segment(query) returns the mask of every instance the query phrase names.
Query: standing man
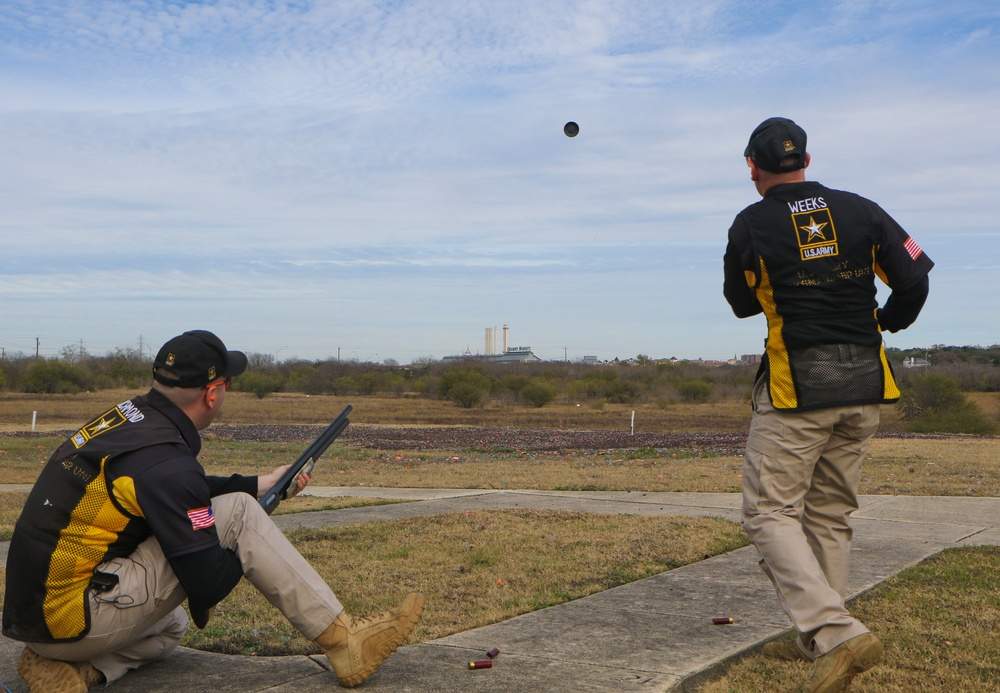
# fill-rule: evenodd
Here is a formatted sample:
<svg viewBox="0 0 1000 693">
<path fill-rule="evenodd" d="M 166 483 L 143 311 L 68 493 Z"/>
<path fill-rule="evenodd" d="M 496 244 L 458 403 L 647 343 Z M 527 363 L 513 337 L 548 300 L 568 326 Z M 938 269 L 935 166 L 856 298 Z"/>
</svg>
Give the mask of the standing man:
<svg viewBox="0 0 1000 693">
<path fill-rule="evenodd" d="M 200 432 L 217 417 L 233 378 L 246 370 L 247 358 L 241 351 L 229 351 L 215 334 L 201 330 L 187 332 L 168 341 L 156 355 L 151 392 L 120 404 L 83 427 L 54 452 L 29 495 L 10 543 L 2 623 L 4 635 L 27 643 L 16 668 L 33 693 L 83 693 L 91 687 L 115 681 L 131 669 L 172 654 L 190 622 L 180 604 L 186 599 L 198 627 L 206 625 L 210 610 L 245 576 L 300 632 L 324 650 L 342 686 L 358 686 L 408 637 L 423 611 L 423 596 L 412 593 L 397 607 L 369 619 L 354 621 L 319 575 L 281 533 L 257 502 L 288 467 L 281 467 L 265 477 L 209 477 L 197 459 L 201 446 Z M 298 477 L 297 492 L 309 482 L 309 475 Z"/>
<path fill-rule="evenodd" d="M 787 118 L 769 118 L 754 130 L 744 153 L 755 187 L 763 199 L 740 212 L 730 229 L 724 261 L 724 295 L 739 319 L 765 313 L 768 331 L 764 357 L 753 391 L 754 410 L 744 461 L 742 523 L 762 557 L 760 565 L 775 586 L 780 603 L 799 634 L 795 643 L 770 643 L 763 654 L 787 660 L 814 660 L 814 671 L 806 689 L 810 693 L 847 691 L 853 677 L 875 665 L 884 654 L 881 642 L 845 608 L 852 531 L 848 517 L 858 507 L 857 494 L 866 442 L 877 430 L 880 404 L 895 402 L 900 396 L 884 351 L 881 332 L 902 330 L 914 322 L 926 299 L 931 261 L 910 236 L 878 205 L 853 193 L 833 190 L 804 178 L 809 161 L 804 130 Z M 877 308 L 875 276 L 893 290 L 883 307 Z"/>
</svg>

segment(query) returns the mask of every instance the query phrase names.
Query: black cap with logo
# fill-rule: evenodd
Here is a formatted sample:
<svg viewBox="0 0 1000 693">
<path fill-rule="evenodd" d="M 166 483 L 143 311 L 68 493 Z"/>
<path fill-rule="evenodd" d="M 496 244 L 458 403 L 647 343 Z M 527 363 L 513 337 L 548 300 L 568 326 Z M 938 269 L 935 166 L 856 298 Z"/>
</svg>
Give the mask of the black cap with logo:
<svg viewBox="0 0 1000 693">
<path fill-rule="evenodd" d="M 209 383 L 224 377 L 232 377 L 242 374 L 247 366 L 247 358 L 244 352 L 227 350 L 223 342 L 213 333 L 203 330 L 196 330 L 187 332 L 171 339 L 162 346 L 155 359 L 153 369 L 155 380 L 169 386 L 185 388 L 203 387 Z"/>
<path fill-rule="evenodd" d="M 797 170 L 806 167 L 806 149 L 807 137 L 805 131 L 791 120 L 783 117 L 774 117 L 764 121 L 753 131 L 743 157 L 748 157 L 761 169 L 775 173 L 783 173 Z"/>
</svg>

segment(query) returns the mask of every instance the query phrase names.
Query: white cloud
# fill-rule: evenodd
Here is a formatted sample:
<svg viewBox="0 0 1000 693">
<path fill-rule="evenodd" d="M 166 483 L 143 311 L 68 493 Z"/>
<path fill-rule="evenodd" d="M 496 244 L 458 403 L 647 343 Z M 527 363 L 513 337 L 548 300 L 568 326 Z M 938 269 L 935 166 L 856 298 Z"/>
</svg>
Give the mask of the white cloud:
<svg viewBox="0 0 1000 693">
<path fill-rule="evenodd" d="M 394 333 L 380 320 L 425 326 L 407 333 L 413 350 L 458 351 L 486 325 L 502 320 L 545 333 L 523 341 L 552 346 L 601 336 L 601 349 L 668 355 L 747 352 L 759 348 L 763 327 L 733 319 L 721 298 L 721 255 L 734 213 L 756 199 L 740 155 L 751 127 L 771 114 L 791 115 L 809 130 L 815 178 L 874 198 L 911 231 L 939 265 L 931 279 L 935 290 L 915 337 L 962 343 L 959 320 L 934 315 L 965 304 L 978 325 L 989 324 L 993 308 L 976 306 L 952 275 L 960 268 L 968 286 L 992 286 L 993 198 L 1000 183 L 996 27 L 1000 12 L 993 3 L 875 2 L 669 2 L 638 0 L 491 3 L 426 0 L 378 4 L 366 2 L 76 2 L 53 6 L 18 0 L 0 7 L 0 184 L 6 263 L 0 270 L 0 295 L 19 328 L 59 320 L 94 341 L 129 317 L 131 332 L 156 334 L 159 316 L 199 317 L 190 307 L 206 297 L 202 325 L 224 318 L 235 330 L 310 335 L 316 331 L 298 305 L 322 306 L 325 296 L 353 296 L 338 312 L 338 327 L 385 351 Z M 62 311 L 87 294 L 100 311 Z M 583 128 L 574 140 L 560 134 L 570 118 Z"/>
</svg>

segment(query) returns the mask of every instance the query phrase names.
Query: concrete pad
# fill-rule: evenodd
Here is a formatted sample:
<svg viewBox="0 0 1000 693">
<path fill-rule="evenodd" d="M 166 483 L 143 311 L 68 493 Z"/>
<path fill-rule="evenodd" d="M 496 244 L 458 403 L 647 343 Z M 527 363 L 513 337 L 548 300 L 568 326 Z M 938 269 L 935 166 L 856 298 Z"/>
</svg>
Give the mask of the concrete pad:
<svg viewBox="0 0 1000 693">
<path fill-rule="evenodd" d="M 602 609 L 583 599 L 564 605 L 521 616 L 499 624 L 442 639 L 438 643 L 473 648 L 498 647 L 502 653 L 562 662 L 572 666 L 612 666 L 622 670 L 652 673 L 681 680 L 727 657 L 741 653 L 748 647 L 746 643 L 767 640 L 782 633 L 783 629 L 748 623 L 725 626 L 713 626 L 705 619 L 643 612 Z M 568 685 L 560 690 L 576 690 Z M 540 690 L 528 686 L 521 690 Z"/>
<path fill-rule="evenodd" d="M 172 656 L 165 660 L 153 663 L 129 673 L 109 689 L 119 693 L 172 693 L 179 690 L 193 691 L 244 692 L 269 691 L 284 683 L 323 674 L 329 690 L 332 675 L 310 657 L 261 657 L 231 656 L 207 653 L 179 647 Z M 16 663 L 24 644 L 0 637 L 0 680 L 14 693 L 28 693 L 27 685 L 16 673 Z M 335 678 L 331 682 L 337 686 Z"/>
<path fill-rule="evenodd" d="M 1000 527 L 1000 498 L 937 497 L 893 496 L 881 497 L 880 501 L 860 509 L 854 513 L 853 517 L 861 519 L 874 519 L 898 522 L 918 522 L 983 527 Z"/>
<path fill-rule="evenodd" d="M 958 544 L 965 546 L 1000 546 L 1000 529 L 990 528 L 975 533 L 961 540 Z"/>
<path fill-rule="evenodd" d="M 721 506 L 700 507 L 690 502 L 672 505 L 665 502 L 677 494 L 660 494 L 660 502 L 624 502 L 617 500 L 594 499 L 587 496 L 564 496 L 552 493 L 498 492 L 440 498 L 419 502 L 292 514 L 275 516 L 274 521 L 282 530 L 327 527 L 377 520 L 396 520 L 433 514 L 494 509 L 524 508 L 540 510 L 559 510 L 605 514 L 706 516 L 738 521 L 739 511 Z"/>
<path fill-rule="evenodd" d="M 739 509 L 742 503 L 741 494 L 737 493 L 703 493 L 681 492 L 644 492 L 640 491 L 624 492 L 603 492 L 573 491 L 559 492 L 528 490 L 509 491 L 513 493 L 537 495 L 551 495 L 563 498 L 584 498 L 597 501 L 605 501 L 696 506 L 705 508 L 716 507 L 723 509 Z"/>
<path fill-rule="evenodd" d="M 351 497 L 391 499 L 412 501 L 462 497 L 479 495 L 493 492 L 489 491 L 470 489 L 433 489 L 411 488 L 357 487 L 315 487 L 311 485 L 300 495 L 304 497 L 319 497 L 328 498 Z"/>
<path fill-rule="evenodd" d="M 752 623 L 785 630 L 789 627 L 788 620 L 780 608 L 773 587 L 758 565 L 759 555 L 754 547 L 747 547 L 722 556 L 709 559 L 587 597 L 587 601 L 600 608 L 622 612 L 635 610 L 667 616 L 683 616 L 713 631 L 712 617 L 731 617 L 740 625 Z"/>
<path fill-rule="evenodd" d="M 484 507 L 484 496 L 478 495 L 451 499 L 446 498 L 415 502 L 325 511 L 311 512 L 274 516 L 275 524 L 284 531 L 290 529 L 331 527 L 373 521 L 396 521 L 409 518 L 449 512 L 456 512 Z"/>
<path fill-rule="evenodd" d="M 400 649 L 362 686 L 367 693 L 440 693 L 444 692 L 467 693 L 509 693 L 513 691 L 570 691 L 584 693 L 632 692 L 649 693 L 673 690 L 680 682 L 677 677 L 647 670 L 631 670 L 612 665 L 603 666 L 571 661 L 556 660 L 502 651 L 489 669 L 468 670 L 468 662 L 474 660 L 485 660 L 484 649 L 449 646 L 436 642 Z M 297 690 L 311 691 L 314 689 L 302 688 Z"/>
</svg>

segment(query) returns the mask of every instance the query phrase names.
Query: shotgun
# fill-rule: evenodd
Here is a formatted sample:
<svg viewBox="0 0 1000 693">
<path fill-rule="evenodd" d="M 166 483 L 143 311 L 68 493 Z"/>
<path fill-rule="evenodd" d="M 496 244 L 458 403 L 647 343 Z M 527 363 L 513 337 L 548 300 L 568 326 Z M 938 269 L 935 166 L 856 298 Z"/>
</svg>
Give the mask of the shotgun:
<svg viewBox="0 0 1000 693">
<path fill-rule="evenodd" d="M 349 425 L 348 415 L 353 408 L 349 404 L 328 427 L 319 435 L 282 476 L 260 499 L 260 504 L 269 515 L 281 501 L 286 499 L 295 489 L 297 479 L 300 474 L 311 472 L 317 460 L 329 446 Z"/>
</svg>

